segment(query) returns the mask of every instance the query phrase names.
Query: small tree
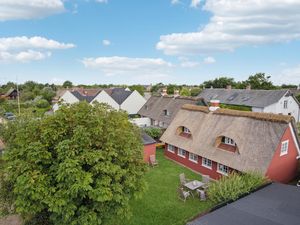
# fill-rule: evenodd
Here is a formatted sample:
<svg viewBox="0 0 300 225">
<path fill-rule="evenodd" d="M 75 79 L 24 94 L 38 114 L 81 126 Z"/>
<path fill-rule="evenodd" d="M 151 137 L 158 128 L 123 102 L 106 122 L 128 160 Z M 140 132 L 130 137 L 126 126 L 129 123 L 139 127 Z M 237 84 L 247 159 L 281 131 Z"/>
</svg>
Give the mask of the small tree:
<svg viewBox="0 0 300 225">
<path fill-rule="evenodd" d="M 180 95 L 183 96 L 190 96 L 191 94 L 190 90 L 188 88 L 184 87 L 183 87 L 180 92 Z"/>
<path fill-rule="evenodd" d="M 159 139 L 162 134 L 162 130 L 160 128 L 152 127 L 147 127 L 149 128 L 145 128 L 144 131 L 150 136 L 155 139 Z"/>
<path fill-rule="evenodd" d="M 37 221 L 41 224 L 48 224 L 63 225 L 67 224 L 78 225 L 94 225 L 105 224 L 113 217 L 124 217 L 129 215 L 129 201 L 143 191 L 144 187 L 143 175 L 145 170 L 145 166 L 142 159 L 142 151 L 143 147 L 141 143 L 140 130 L 130 123 L 126 113 L 117 111 L 105 105 L 97 104 L 93 107 L 86 102 L 82 102 L 71 106 L 62 106 L 53 116 L 49 116 L 42 119 L 21 118 L 7 126 L 1 133 L 7 145 L 5 169 L 6 173 L 1 183 L 10 188 L 2 190 L 6 196 L 10 196 L 17 213 L 21 214 L 28 220 L 31 225 Z"/>
<path fill-rule="evenodd" d="M 65 88 L 69 88 L 68 87 L 70 88 L 73 87 L 73 83 L 70 81 L 65 81 L 63 84 L 64 89 Z"/>
</svg>

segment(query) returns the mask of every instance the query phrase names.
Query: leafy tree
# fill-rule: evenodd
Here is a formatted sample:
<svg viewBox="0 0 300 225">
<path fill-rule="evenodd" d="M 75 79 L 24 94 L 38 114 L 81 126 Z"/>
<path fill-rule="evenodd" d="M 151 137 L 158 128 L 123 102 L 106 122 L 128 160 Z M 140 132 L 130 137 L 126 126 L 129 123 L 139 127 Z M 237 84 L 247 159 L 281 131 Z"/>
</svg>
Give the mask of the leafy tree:
<svg viewBox="0 0 300 225">
<path fill-rule="evenodd" d="M 202 89 L 200 88 L 194 88 L 192 89 L 191 90 L 191 96 L 195 96 L 194 97 L 199 95 L 201 93 Z"/>
<path fill-rule="evenodd" d="M 257 73 L 254 75 L 252 75 L 244 82 L 251 85 L 251 89 L 262 89 L 267 90 L 274 89 L 276 88 L 270 80 L 271 76 L 266 76 L 265 73 Z"/>
<path fill-rule="evenodd" d="M 213 80 L 205 81 L 203 84 L 205 88 L 211 88 L 209 87 L 218 88 L 226 88 L 227 85 L 234 85 L 235 83 L 234 78 L 224 77 L 218 77 L 220 78 L 216 78 Z"/>
<path fill-rule="evenodd" d="M 184 87 L 183 87 L 180 92 L 180 95 L 183 96 L 190 96 L 191 94 L 190 90 L 188 88 Z"/>
<path fill-rule="evenodd" d="M 162 130 L 160 128 L 152 127 L 148 127 L 143 130 L 150 136 L 155 139 L 159 139 L 160 138 L 162 134 Z"/>
<path fill-rule="evenodd" d="M 173 95 L 175 90 L 177 89 L 177 85 L 173 84 L 169 84 L 167 87 L 167 94 L 169 95 Z"/>
<path fill-rule="evenodd" d="M 144 96 L 145 88 L 144 86 L 140 85 L 133 85 L 128 88 L 133 91 L 134 90 L 138 91 L 142 96 Z"/>
<path fill-rule="evenodd" d="M 288 84 L 282 84 L 281 87 L 283 89 L 297 89 L 298 85 Z"/>
<path fill-rule="evenodd" d="M 53 98 L 56 94 L 51 87 L 44 87 L 42 91 L 41 92 L 42 97 L 50 103 L 51 103 L 51 102 Z"/>
<path fill-rule="evenodd" d="M 0 191 L 13 203 L 15 211 L 22 215 L 31 224 L 48 224 L 63 225 L 67 224 L 78 225 L 93 225 L 106 224 L 113 217 L 124 217 L 130 215 L 129 201 L 140 194 L 144 189 L 145 185 L 143 177 L 145 166 L 142 157 L 143 148 L 140 135 L 140 130 L 128 121 L 128 115 L 123 112 L 119 112 L 103 104 L 95 104 L 94 107 L 85 102 L 81 102 L 70 106 L 63 106 L 52 116 L 48 116 L 38 120 L 30 118 L 21 117 L 13 123 L 8 123 L 1 133 L 7 145 L 6 153 L 5 174 L 1 181 L 3 186 L 10 187 Z"/>
<path fill-rule="evenodd" d="M 164 84 L 163 83 L 159 83 L 154 85 L 151 87 L 151 92 L 154 93 L 160 91 L 158 90 L 164 87 Z"/>
<path fill-rule="evenodd" d="M 64 89 L 65 88 L 67 88 L 70 87 L 68 88 L 73 87 L 73 83 L 70 81 L 65 81 L 63 84 Z"/>
</svg>

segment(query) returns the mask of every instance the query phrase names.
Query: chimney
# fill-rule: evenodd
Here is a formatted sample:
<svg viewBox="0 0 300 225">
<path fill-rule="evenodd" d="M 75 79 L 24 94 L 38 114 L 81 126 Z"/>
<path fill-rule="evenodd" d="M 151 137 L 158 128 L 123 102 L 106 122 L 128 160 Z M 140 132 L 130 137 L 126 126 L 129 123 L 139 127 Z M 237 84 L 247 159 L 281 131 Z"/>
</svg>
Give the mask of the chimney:
<svg viewBox="0 0 300 225">
<path fill-rule="evenodd" d="M 174 90 L 174 98 L 181 96 L 180 95 L 180 94 L 179 90 Z"/>
<path fill-rule="evenodd" d="M 212 100 L 210 101 L 210 105 L 209 109 L 210 111 L 214 111 L 220 108 L 220 101 L 218 100 Z"/>
<path fill-rule="evenodd" d="M 246 86 L 246 90 L 251 90 L 251 84 L 249 84 Z"/>
<path fill-rule="evenodd" d="M 232 86 L 231 85 L 227 85 L 226 88 L 227 90 L 231 90 L 232 88 Z"/>
<path fill-rule="evenodd" d="M 165 88 L 163 88 L 161 94 L 161 96 L 166 96 L 167 94 L 167 89 Z"/>
</svg>

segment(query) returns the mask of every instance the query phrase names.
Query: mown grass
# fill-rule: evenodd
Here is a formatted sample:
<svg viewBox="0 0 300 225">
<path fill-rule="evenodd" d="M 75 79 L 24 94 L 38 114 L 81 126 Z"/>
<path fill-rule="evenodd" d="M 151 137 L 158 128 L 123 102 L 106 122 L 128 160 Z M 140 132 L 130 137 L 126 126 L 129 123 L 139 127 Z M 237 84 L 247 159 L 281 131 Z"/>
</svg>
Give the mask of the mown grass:
<svg viewBox="0 0 300 225">
<path fill-rule="evenodd" d="M 163 149 L 157 149 L 157 158 L 159 162 L 159 166 L 150 169 L 146 175 L 146 180 L 148 184 L 148 188 L 141 199 L 133 200 L 131 204 L 131 209 L 133 216 L 127 221 L 118 222 L 114 221 L 113 224 L 126 225 L 183 225 L 189 220 L 212 207 L 212 203 L 210 201 L 200 202 L 197 197 L 188 199 L 185 203 L 178 198 L 177 189 L 179 185 L 179 174 L 184 172 L 188 179 L 194 179 L 201 180 L 201 176 L 167 159 L 163 155 Z"/>
</svg>

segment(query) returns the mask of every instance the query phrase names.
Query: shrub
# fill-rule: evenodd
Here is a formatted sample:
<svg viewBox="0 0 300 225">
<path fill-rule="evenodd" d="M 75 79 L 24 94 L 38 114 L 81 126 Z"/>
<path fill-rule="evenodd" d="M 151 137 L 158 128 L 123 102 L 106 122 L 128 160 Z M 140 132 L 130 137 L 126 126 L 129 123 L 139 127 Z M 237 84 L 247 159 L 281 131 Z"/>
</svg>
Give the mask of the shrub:
<svg viewBox="0 0 300 225">
<path fill-rule="evenodd" d="M 253 190 L 259 187 L 267 182 L 266 178 L 261 175 L 257 173 L 252 172 L 252 173 L 239 174 L 237 173 L 232 173 L 227 177 L 222 177 L 218 182 L 212 183 L 208 190 L 208 196 L 212 202 L 216 204 L 228 201 L 233 200 L 233 201 L 239 198 L 241 195 L 249 193 Z"/>
<path fill-rule="evenodd" d="M 150 136 L 155 139 L 159 139 L 162 133 L 162 130 L 160 128 L 148 127 L 150 128 L 145 128 L 144 131 Z"/>
</svg>

